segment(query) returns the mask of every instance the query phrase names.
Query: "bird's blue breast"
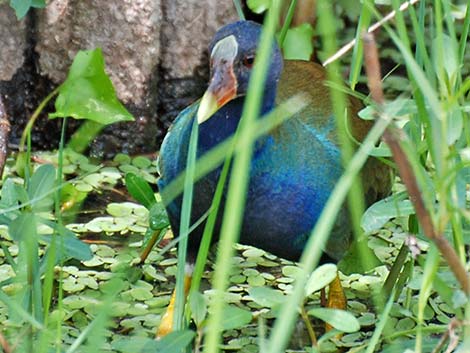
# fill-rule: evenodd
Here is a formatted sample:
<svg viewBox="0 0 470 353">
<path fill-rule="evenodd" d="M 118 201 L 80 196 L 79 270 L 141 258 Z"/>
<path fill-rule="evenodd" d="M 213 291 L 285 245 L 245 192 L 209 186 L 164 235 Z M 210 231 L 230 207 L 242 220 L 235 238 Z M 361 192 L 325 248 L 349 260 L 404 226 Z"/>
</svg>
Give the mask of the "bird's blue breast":
<svg viewBox="0 0 470 353">
<path fill-rule="evenodd" d="M 340 154 L 337 146 L 327 139 L 325 132 L 319 132 L 312 128 L 307 128 L 298 121 L 294 120 L 284 124 L 281 130 L 263 139 L 263 147 L 256 153 L 251 165 L 250 181 L 241 241 L 255 246 L 259 246 L 280 256 L 287 258 L 299 258 L 309 235 L 317 220 L 336 182 L 341 174 Z"/>
<path fill-rule="evenodd" d="M 291 119 L 271 133 L 257 141 L 251 165 L 248 191 L 240 240 L 243 243 L 260 247 L 284 258 L 297 259 L 300 255 L 309 235 L 341 173 L 340 153 L 338 147 L 328 139 L 329 126 L 320 131 L 298 119 Z M 161 174 L 158 188 L 163 188 L 185 169 L 190 130 L 198 104 L 194 104 L 181 113 L 162 145 L 160 162 Z M 200 132 L 198 150 L 199 157 L 227 137 L 219 133 L 222 130 L 234 132 L 236 125 L 227 117 L 219 115 L 210 119 L 205 123 L 198 128 Z M 218 181 L 219 173 L 217 169 L 207 175 L 195 185 L 192 218 L 193 222 L 200 218 L 210 207 L 214 191 Z M 181 196 L 169 203 L 167 208 L 172 226 L 177 231 L 181 207 Z M 196 230 L 195 239 L 200 237 L 200 232 Z M 218 212 L 221 219 L 222 212 Z"/>
</svg>

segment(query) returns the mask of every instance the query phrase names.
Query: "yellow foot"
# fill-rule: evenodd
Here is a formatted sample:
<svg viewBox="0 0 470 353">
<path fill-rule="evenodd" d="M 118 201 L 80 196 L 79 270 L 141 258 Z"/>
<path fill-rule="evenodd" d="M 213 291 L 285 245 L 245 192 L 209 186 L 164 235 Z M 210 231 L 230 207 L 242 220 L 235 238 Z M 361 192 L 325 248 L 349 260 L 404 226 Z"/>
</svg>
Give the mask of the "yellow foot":
<svg viewBox="0 0 470 353">
<path fill-rule="evenodd" d="M 335 279 L 330 283 L 329 288 L 327 307 L 328 308 L 345 310 L 347 307 L 347 300 L 338 274 Z M 332 329 L 331 325 L 325 324 L 326 332 Z"/>
<path fill-rule="evenodd" d="M 174 290 L 171 296 L 169 304 L 162 318 L 159 326 L 156 332 L 156 339 L 159 339 L 167 335 L 173 331 L 173 325 L 175 312 L 174 312 L 176 296 L 176 290 Z M 191 275 L 186 275 L 184 281 L 184 297 L 186 298 L 188 294 L 191 282 Z"/>
</svg>

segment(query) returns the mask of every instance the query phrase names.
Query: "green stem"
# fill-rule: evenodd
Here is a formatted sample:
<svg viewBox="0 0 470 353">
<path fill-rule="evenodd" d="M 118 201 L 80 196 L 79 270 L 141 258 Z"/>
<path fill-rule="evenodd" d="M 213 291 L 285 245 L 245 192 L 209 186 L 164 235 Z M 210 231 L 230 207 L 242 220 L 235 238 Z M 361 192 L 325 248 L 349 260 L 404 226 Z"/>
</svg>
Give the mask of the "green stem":
<svg viewBox="0 0 470 353">
<path fill-rule="evenodd" d="M 176 289 L 175 312 L 173 328 L 176 331 L 183 329 L 183 319 L 185 296 L 184 290 L 185 272 L 187 250 L 188 238 L 180 236 L 183 234 L 189 234 L 189 230 L 191 219 L 191 212 L 193 196 L 195 167 L 198 139 L 198 124 L 196 119 L 195 119 L 192 127 L 188 150 L 186 170 L 187 172 L 184 182 L 184 191 L 183 195 L 179 235 L 181 238 L 178 247 L 178 258 L 176 282 Z"/>
<path fill-rule="evenodd" d="M 465 51 L 468 40 L 468 38 L 470 27 L 470 6 L 467 5 L 466 13 L 463 27 L 460 40 L 459 49 L 459 62 L 462 66 L 464 63 Z"/>
<path fill-rule="evenodd" d="M 366 0 L 362 6 L 361 13 L 359 20 L 355 37 L 356 44 L 353 49 L 349 79 L 350 83 L 350 87 L 353 91 L 358 81 L 361 69 L 363 56 L 363 44 L 361 38 L 364 31 L 366 31 L 370 24 L 371 20 L 371 12 L 369 8 L 375 5 L 372 0 Z"/>
<path fill-rule="evenodd" d="M 167 229 L 165 228 L 161 229 L 159 229 L 154 231 L 150 239 L 142 252 L 140 256 L 140 263 L 143 264 L 146 260 L 147 258 L 154 246 L 157 242 L 162 234 L 163 229 Z"/>
<path fill-rule="evenodd" d="M 463 350 L 461 351 L 466 351 L 468 352 L 470 348 L 470 329 L 468 324 L 464 324 L 463 327 L 463 342 L 462 346 Z M 465 307 L 465 321 L 468 323 L 470 319 L 470 299 L 469 301 L 467 296 L 467 303 Z"/>
<path fill-rule="evenodd" d="M 57 181 L 57 185 L 61 185 L 63 180 L 62 181 L 63 171 L 63 162 L 64 156 L 63 156 L 65 136 L 67 122 L 67 118 L 64 118 L 62 124 L 61 135 L 59 144 L 58 161 Z M 58 292 L 58 302 L 57 309 L 59 313 L 60 317 L 62 317 L 63 311 L 63 274 L 62 270 L 64 258 L 61 255 L 60 260 L 59 280 L 58 278 L 59 285 Z M 63 223 L 61 214 L 62 215 L 60 206 L 60 195 L 61 189 L 57 189 L 55 197 L 55 213 L 58 224 L 60 230 Z M 61 235 L 59 238 L 59 253 L 62 254 L 64 253 L 64 245 L 63 238 Z M 57 328 L 57 336 L 58 338 L 62 337 L 62 325 L 58 319 Z M 59 353 L 63 350 L 61 344 L 56 344 L 56 352 Z M 58 235 L 54 231 L 53 237 Z M 52 238 L 52 244 L 56 243 Z M 58 341 L 62 342 L 61 340 Z"/>
<path fill-rule="evenodd" d="M 246 19 L 244 14 L 243 11 L 240 0 L 233 0 L 234 5 L 240 20 L 244 20 Z"/>
<path fill-rule="evenodd" d="M 313 347 L 318 347 L 318 344 L 315 332 L 312 325 L 310 321 L 310 319 L 306 310 L 304 304 L 302 304 L 300 314 L 306 326 L 308 333 L 312 346 Z"/>
<path fill-rule="evenodd" d="M 29 136 L 33 126 L 35 122 L 44 108 L 53 97 L 58 94 L 61 86 L 59 86 L 53 90 L 39 105 L 33 113 L 26 126 L 22 134 L 19 146 L 19 151 L 22 152 L 24 151 L 24 147 L 27 136 Z"/>
<path fill-rule="evenodd" d="M 205 226 L 195 265 L 191 285 L 191 291 L 198 291 L 205 265 L 207 261 L 207 258 L 219 210 L 219 206 L 222 198 L 230 166 L 234 147 L 232 144 L 225 161 L 219 179 L 213 199 L 211 206 L 211 210 Z"/>
<path fill-rule="evenodd" d="M 367 347 L 366 353 L 373 353 L 377 345 L 388 320 L 390 311 L 391 311 L 394 300 L 395 294 L 393 290 L 391 295 L 385 306 L 383 311 L 380 316 L 380 318 L 377 324 L 373 334 L 371 338 Z"/>
<path fill-rule="evenodd" d="M 404 336 L 416 335 L 417 327 L 415 327 L 415 328 L 407 330 L 399 331 L 392 334 L 384 337 L 384 340 L 388 341 L 392 341 L 396 339 L 397 338 Z M 447 325 L 430 325 L 421 328 L 422 332 L 429 333 L 437 333 L 437 334 L 445 332 L 447 328 Z"/>
<path fill-rule="evenodd" d="M 388 275 L 382 288 L 382 298 L 388 298 L 394 287 L 396 283 L 402 269 L 408 257 L 409 251 L 408 247 L 404 241 Z"/>
<path fill-rule="evenodd" d="M 282 48 L 285 40 L 286 35 L 292 21 L 292 20 L 295 10 L 297 4 L 297 0 L 292 0 L 288 9 L 287 15 L 280 33 L 279 38 L 279 47 Z"/>
</svg>

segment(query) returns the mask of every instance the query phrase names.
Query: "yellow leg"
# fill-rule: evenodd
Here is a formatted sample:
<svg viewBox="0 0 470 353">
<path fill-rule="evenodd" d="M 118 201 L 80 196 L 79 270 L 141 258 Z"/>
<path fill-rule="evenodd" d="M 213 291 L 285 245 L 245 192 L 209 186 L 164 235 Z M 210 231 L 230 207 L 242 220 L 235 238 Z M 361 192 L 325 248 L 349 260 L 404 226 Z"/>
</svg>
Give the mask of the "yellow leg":
<svg viewBox="0 0 470 353">
<path fill-rule="evenodd" d="M 159 339 L 167 335 L 172 332 L 173 328 L 174 316 L 174 311 L 176 296 L 176 290 L 174 290 L 171 296 L 170 301 L 165 313 L 162 317 L 160 324 L 156 332 L 156 338 Z M 186 298 L 188 294 L 191 282 L 192 276 L 187 274 L 184 280 L 184 297 Z"/>
<path fill-rule="evenodd" d="M 347 306 L 347 300 L 338 274 L 335 279 L 330 283 L 329 288 L 327 307 L 329 308 L 346 310 Z M 331 330 L 332 328 L 330 325 L 326 324 L 325 327 L 327 331 Z"/>
</svg>

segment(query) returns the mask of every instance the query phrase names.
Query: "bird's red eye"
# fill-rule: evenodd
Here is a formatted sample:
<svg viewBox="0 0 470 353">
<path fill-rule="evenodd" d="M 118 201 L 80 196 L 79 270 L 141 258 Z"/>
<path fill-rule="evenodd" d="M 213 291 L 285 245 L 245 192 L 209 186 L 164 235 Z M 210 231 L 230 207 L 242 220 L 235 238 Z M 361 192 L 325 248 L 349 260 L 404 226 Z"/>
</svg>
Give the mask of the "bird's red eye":
<svg viewBox="0 0 470 353">
<path fill-rule="evenodd" d="M 254 60 L 254 56 L 247 56 L 243 58 L 243 65 L 248 68 L 251 68 L 253 66 Z"/>
</svg>

